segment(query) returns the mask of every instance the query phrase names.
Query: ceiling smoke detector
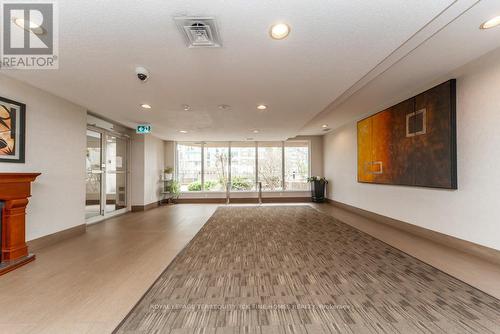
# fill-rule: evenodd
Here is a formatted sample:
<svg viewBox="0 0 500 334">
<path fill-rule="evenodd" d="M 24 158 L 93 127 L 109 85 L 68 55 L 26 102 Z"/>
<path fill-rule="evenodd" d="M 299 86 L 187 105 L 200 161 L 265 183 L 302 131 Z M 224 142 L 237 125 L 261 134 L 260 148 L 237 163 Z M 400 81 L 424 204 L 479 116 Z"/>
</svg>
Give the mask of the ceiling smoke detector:
<svg viewBox="0 0 500 334">
<path fill-rule="evenodd" d="M 216 48 L 222 46 L 220 35 L 217 26 L 215 18 L 211 17 L 174 17 L 174 19 L 181 33 L 182 33 L 189 48 Z"/>
</svg>

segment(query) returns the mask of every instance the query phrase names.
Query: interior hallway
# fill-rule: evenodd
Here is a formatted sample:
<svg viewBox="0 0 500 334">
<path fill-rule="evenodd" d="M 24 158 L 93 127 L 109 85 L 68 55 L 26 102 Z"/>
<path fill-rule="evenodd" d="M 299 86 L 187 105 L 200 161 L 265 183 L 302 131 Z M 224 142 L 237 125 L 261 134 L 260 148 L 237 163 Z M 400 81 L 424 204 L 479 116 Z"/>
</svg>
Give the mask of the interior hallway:
<svg viewBox="0 0 500 334">
<path fill-rule="evenodd" d="M 37 251 L 37 259 L 29 266 L 25 266 L 0 278 L 0 309 L 9 311 L 0 312 L 0 333 L 110 333 L 127 314 L 173 259 L 194 236 L 220 205 L 194 204 L 184 204 L 163 207 L 144 212 L 128 214 L 113 218 L 105 222 L 89 226 L 86 233 Z M 367 232 L 378 233 L 387 232 L 385 242 L 402 245 L 402 251 L 420 250 L 417 257 L 423 260 L 430 259 L 434 247 L 443 247 L 422 239 L 406 236 L 400 231 L 374 223 L 327 204 L 309 204 Z M 500 281 L 500 271 L 496 265 L 485 263 L 474 268 L 467 267 L 469 261 L 449 249 L 448 256 L 442 260 L 434 259 L 434 266 L 445 265 L 442 269 L 455 270 L 458 277 L 465 281 L 483 273 L 482 281 L 489 281 L 492 295 L 498 287 L 495 283 Z M 404 243 L 405 238 L 410 238 L 411 242 Z"/>
</svg>

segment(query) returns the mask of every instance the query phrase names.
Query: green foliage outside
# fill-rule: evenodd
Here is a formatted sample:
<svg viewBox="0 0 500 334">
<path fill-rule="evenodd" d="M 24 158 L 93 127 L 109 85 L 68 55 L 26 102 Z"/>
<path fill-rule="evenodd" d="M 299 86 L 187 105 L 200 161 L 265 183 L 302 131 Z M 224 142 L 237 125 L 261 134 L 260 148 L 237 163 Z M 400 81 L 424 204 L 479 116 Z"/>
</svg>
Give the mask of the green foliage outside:
<svg viewBox="0 0 500 334">
<path fill-rule="evenodd" d="M 233 177 L 232 180 L 232 189 L 235 190 L 243 191 L 252 189 L 252 185 L 247 179 L 240 177 Z"/>
<path fill-rule="evenodd" d="M 201 183 L 200 181 L 197 181 L 193 182 L 188 185 L 188 191 L 200 191 L 202 190 Z M 204 184 L 204 190 L 207 191 L 211 190 L 214 187 L 219 184 L 219 182 L 211 181 L 206 181 Z"/>
<path fill-rule="evenodd" d="M 232 184 L 232 189 L 235 190 L 242 191 L 251 190 L 254 185 L 245 178 L 241 177 L 233 177 Z M 204 185 L 204 191 L 208 191 L 213 190 L 219 186 L 224 185 L 220 189 L 221 191 L 225 191 L 225 186 L 226 182 L 223 180 L 218 182 L 216 181 L 206 181 Z M 188 191 L 201 191 L 202 189 L 200 181 L 196 181 L 188 184 Z"/>
</svg>

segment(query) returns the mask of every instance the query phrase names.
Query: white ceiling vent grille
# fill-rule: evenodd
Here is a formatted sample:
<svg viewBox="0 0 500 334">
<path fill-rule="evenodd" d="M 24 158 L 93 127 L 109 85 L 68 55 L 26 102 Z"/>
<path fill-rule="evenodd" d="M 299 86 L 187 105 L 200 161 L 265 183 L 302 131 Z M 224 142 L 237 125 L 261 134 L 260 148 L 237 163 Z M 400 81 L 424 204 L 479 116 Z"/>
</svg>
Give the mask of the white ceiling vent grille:
<svg viewBox="0 0 500 334">
<path fill-rule="evenodd" d="M 183 35 L 189 48 L 208 48 L 221 47 L 221 41 L 215 18 L 211 17 L 173 17 L 179 29 Z"/>
</svg>

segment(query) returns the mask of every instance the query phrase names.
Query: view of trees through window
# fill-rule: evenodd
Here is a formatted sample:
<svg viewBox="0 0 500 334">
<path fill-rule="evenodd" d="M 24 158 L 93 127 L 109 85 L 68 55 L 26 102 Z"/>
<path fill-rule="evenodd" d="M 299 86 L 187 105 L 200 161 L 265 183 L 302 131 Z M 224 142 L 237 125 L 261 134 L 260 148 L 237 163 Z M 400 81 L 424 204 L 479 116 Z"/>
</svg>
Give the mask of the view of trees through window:
<svg viewBox="0 0 500 334">
<path fill-rule="evenodd" d="M 231 179 L 232 191 L 248 191 L 255 190 L 256 182 L 255 174 L 256 170 L 256 148 L 254 142 L 248 142 L 234 143 L 231 143 Z"/>
<path fill-rule="evenodd" d="M 202 148 L 201 144 L 191 143 L 179 143 L 177 146 L 177 161 L 178 165 L 177 176 L 179 182 L 181 186 L 181 191 L 201 191 L 202 154 Z"/>
<path fill-rule="evenodd" d="M 259 182 L 262 182 L 262 189 L 268 191 L 278 191 L 283 189 L 283 143 L 281 142 L 258 142 L 258 178 Z"/>
<path fill-rule="evenodd" d="M 229 180 L 229 173 L 228 169 L 229 165 L 229 150 L 228 143 L 204 143 L 204 191 L 225 191 L 227 183 Z"/>
<path fill-rule="evenodd" d="M 307 180 L 309 173 L 309 141 L 288 141 L 286 142 L 233 142 L 177 143 L 177 179 L 180 184 L 181 191 L 226 191 L 227 185 L 230 181 L 231 191 L 256 191 L 256 182 L 261 182 L 263 191 L 275 191 L 290 190 L 305 191 L 310 189 Z"/>
</svg>

